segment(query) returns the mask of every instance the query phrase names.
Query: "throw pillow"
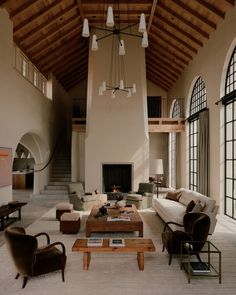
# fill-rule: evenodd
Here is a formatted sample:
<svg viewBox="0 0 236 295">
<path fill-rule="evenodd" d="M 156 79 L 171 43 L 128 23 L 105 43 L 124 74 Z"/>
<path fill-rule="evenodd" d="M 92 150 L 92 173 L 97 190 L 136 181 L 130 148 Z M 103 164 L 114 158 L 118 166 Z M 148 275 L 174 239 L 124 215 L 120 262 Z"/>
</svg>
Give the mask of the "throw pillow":
<svg viewBox="0 0 236 295">
<path fill-rule="evenodd" d="M 181 197 L 181 194 L 183 194 L 179 191 L 169 191 L 166 196 L 166 200 L 167 199 L 171 200 L 176 201 L 178 202 L 180 197 Z"/>
<path fill-rule="evenodd" d="M 204 209 L 205 205 L 205 203 L 203 201 L 197 200 L 195 205 L 192 210 L 192 212 L 200 212 Z"/>
<path fill-rule="evenodd" d="M 192 211 L 196 204 L 195 203 L 192 199 L 188 204 L 186 208 L 186 213 L 188 213 Z"/>
</svg>

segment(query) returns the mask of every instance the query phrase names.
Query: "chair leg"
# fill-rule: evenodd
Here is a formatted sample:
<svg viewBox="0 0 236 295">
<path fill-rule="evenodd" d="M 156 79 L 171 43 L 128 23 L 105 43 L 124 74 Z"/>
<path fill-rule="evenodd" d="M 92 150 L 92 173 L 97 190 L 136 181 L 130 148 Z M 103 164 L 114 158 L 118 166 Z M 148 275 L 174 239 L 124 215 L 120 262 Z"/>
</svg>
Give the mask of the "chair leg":
<svg viewBox="0 0 236 295">
<path fill-rule="evenodd" d="M 23 279 L 23 283 L 22 288 L 26 288 L 25 287 L 27 283 L 28 278 L 24 276 Z"/>
<path fill-rule="evenodd" d="M 172 255 L 171 253 L 169 257 L 169 261 L 168 265 L 170 265 L 172 260 Z"/>
<path fill-rule="evenodd" d="M 165 245 L 163 244 L 162 252 L 164 252 L 165 248 Z"/>
<path fill-rule="evenodd" d="M 65 281 L 64 274 L 64 268 L 62 268 L 62 281 L 64 282 Z"/>
<path fill-rule="evenodd" d="M 18 272 L 15 277 L 15 279 L 19 279 L 18 278 L 20 275 Z"/>
</svg>

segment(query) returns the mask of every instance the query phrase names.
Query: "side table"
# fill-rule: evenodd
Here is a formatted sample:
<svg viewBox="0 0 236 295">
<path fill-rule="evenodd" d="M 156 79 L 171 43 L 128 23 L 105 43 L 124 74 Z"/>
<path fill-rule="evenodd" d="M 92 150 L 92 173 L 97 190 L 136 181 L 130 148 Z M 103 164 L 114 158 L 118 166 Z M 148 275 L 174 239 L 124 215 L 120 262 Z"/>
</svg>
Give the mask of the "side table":
<svg viewBox="0 0 236 295">
<path fill-rule="evenodd" d="M 181 243 L 181 256 L 180 265 L 182 270 L 183 268 L 186 272 L 188 277 L 188 283 L 190 283 L 191 278 L 195 276 L 210 277 L 218 277 L 219 281 L 219 284 L 221 284 L 222 277 L 221 274 L 221 252 L 211 241 L 206 241 L 201 251 L 197 251 L 197 252 L 193 250 L 193 245 L 197 243 L 203 243 L 196 241 L 185 241 Z M 192 262 L 203 262 L 204 265 L 206 265 L 207 270 L 194 270 L 190 267 Z M 196 255 L 196 257 L 200 257 L 201 261 L 192 258 L 193 255 Z"/>
</svg>

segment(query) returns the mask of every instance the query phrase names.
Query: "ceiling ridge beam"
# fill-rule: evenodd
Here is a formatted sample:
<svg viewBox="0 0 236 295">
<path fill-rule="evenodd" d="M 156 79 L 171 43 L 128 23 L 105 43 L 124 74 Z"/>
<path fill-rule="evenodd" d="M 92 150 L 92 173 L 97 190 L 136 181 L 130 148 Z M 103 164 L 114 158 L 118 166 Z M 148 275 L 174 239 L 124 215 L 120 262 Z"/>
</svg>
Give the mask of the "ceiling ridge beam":
<svg viewBox="0 0 236 295">
<path fill-rule="evenodd" d="M 193 24 L 182 16 L 175 12 L 175 11 L 168 7 L 163 3 L 159 2 L 158 5 L 159 3 L 158 7 L 159 7 L 163 10 L 167 12 L 178 19 L 183 23 L 193 30 L 207 39 L 209 39 L 209 34 L 201 29 L 195 25 Z"/>
<path fill-rule="evenodd" d="M 9 14 L 10 18 L 11 19 L 12 19 L 19 14 L 24 12 L 26 10 L 30 8 L 35 5 L 35 3 L 39 2 L 39 0 L 31 0 L 30 2 L 22 3 L 24 4 L 20 6 L 14 10 Z"/>
<path fill-rule="evenodd" d="M 31 23 L 35 21 L 39 18 L 48 13 L 49 13 L 50 10 L 54 8 L 62 2 L 64 0 L 55 0 L 55 1 L 51 3 L 47 6 L 40 10 L 36 13 L 31 16 L 23 21 L 18 25 L 13 28 L 13 33 L 15 34 L 22 30 L 23 29 Z"/>
<path fill-rule="evenodd" d="M 177 79 L 178 78 L 180 74 L 178 74 L 171 68 L 163 64 L 159 59 L 155 59 L 154 57 L 150 56 L 146 56 L 146 60 L 150 60 L 152 62 L 156 65 L 156 67 L 160 68 L 170 73 L 173 77 Z"/>
<path fill-rule="evenodd" d="M 87 79 L 87 73 L 83 74 L 85 75 L 80 75 L 79 79 L 78 77 L 77 77 L 69 83 L 68 84 L 64 83 L 65 84 L 64 86 L 67 92 L 69 90 L 78 84 L 82 81 L 86 79 Z"/>
<path fill-rule="evenodd" d="M 215 23 L 206 18 L 195 10 L 194 10 L 188 6 L 187 6 L 183 3 L 178 0 L 174 0 L 174 3 L 178 6 L 185 10 L 186 11 L 194 17 L 210 27 L 215 30 L 216 30 L 216 26 L 217 27 Z"/>
<path fill-rule="evenodd" d="M 162 76 L 171 83 L 173 83 L 177 80 L 176 79 L 171 77 L 161 70 L 156 68 L 153 64 L 148 61 L 147 62 L 147 63 L 149 70 L 153 71 L 153 72 Z"/>
<path fill-rule="evenodd" d="M 154 18 L 157 2 L 159 0 L 153 0 L 151 11 L 149 17 L 147 29 L 147 33 L 149 33 L 153 20 L 153 16 Z"/>
<path fill-rule="evenodd" d="M 58 74 L 58 70 L 59 71 L 62 66 L 65 73 L 69 67 L 69 71 L 72 68 L 73 64 L 78 63 L 76 62 L 81 62 L 80 65 L 84 64 L 80 61 L 83 61 L 88 64 L 88 56 L 87 52 L 82 53 L 84 54 L 75 55 L 71 56 L 74 57 L 66 60 L 65 59 L 65 63 L 61 63 L 59 64 L 54 68 L 52 68 L 52 71 Z"/>
<path fill-rule="evenodd" d="M 73 78 L 74 75 L 78 73 L 80 73 L 87 69 L 87 65 L 85 63 L 82 67 L 79 65 L 78 65 L 72 69 L 70 73 L 65 75 L 60 76 L 60 75 L 58 76 L 59 80 L 63 82 L 63 83 L 72 78 L 71 77 Z"/>
<path fill-rule="evenodd" d="M 157 78 L 158 79 L 165 85 L 169 88 L 172 87 L 172 84 L 171 84 L 167 81 L 163 77 L 158 75 L 155 73 L 154 73 L 148 69 L 147 68 L 147 73 L 153 77 Z"/>
</svg>

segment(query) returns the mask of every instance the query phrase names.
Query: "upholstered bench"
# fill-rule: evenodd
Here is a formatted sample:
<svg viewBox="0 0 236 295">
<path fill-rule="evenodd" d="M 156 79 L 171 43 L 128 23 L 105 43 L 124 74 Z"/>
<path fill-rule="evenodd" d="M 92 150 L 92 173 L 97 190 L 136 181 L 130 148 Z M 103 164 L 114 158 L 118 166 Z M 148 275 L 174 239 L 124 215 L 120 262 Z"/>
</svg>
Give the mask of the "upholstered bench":
<svg viewBox="0 0 236 295">
<path fill-rule="evenodd" d="M 73 205 L 69 203 L 61 202 L 63 203 L 58 203 L 56 206 L 56 219 L 60 220 L 61 215 L 66 212 L 71 212 L 73 209 Z"/>
<path fill-rule="evenodd" d="M 60 222 L 60 231 L 64 234 L 74 234 L 78 233 L 80 226 L 80 214 L 76 212 L 66 212 L 61 215 Z"/>
</svg>

